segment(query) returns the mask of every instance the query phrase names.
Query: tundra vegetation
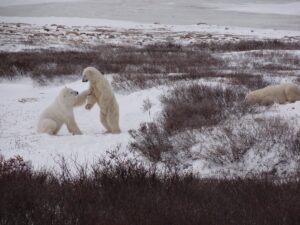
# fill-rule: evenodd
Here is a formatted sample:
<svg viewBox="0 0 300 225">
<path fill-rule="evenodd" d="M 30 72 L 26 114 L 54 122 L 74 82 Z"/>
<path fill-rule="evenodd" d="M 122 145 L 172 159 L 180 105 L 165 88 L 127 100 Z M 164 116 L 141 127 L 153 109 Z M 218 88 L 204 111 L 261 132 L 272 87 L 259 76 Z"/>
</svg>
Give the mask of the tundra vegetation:
<svg viewBox="0 0 300 225">
<path fill-rule="evenodd" d="M 30 77 L 41 86 L 57 79 L 78 79 L 83 68 L 90 66 L 101 68 L 101 72 L 114 75 L 112 86 L 116 92 L 129 92 L 158 86 L 167 87 L 165 93 L 161 96 L 162 112 L 150 122 L 141 124 L 138 130 L 130 130 L 131 142 L 127 148 L 139 156 L 133 159 L 125 159 L 111 151 L 111 161 L 101 160 L 92 165 L 68 165 L 62 158 L 59 171 L 36 170 L 29 163 L 18 157 L 7 159 L 0 157 L 0 224 L 149 224 L 250 224 L 297 224 L 300 220 L 300 140 L 299 129 L 285 118 L 278 116 L 260 115 L 269 108 L 246 105 L 244 101 L 246 93 L 266 86 L 281 78 L 297 83 L 300 69 L 300 57 L 291 50 L 300 50 L 300 42 L 274 40 L 242 40 L 235 42 L 204 42 L 200 44 L 181 45 L 170 42 L 151 44 L 140 47 L 131 46 L 103 45 L 81 51 L 69 51 L 47 50 L 0 53 L 0 78 L 5 79 L 15 79 L 20 76 Z M 211 177 L 205 178 L 184 168 L 188 163 L 200 158 L 205 159 L 208 166 L 216 166 L 216 171 Z M 238 171 L 249 165 L 249 157 L 260 158 L 262 167 L 254 169 L 242 177 Z M 268 168 L 264 167 L 268 153 L 273 151 L 278 154 L 278 162 L 267 162 Z M 151 102 L 147 100 L 142 107 L 146 114 L 151 108 Z M 285 168 L 291 165 L 293 161 L 294 173 L 285 174 Z M 147 161 L 140 162 L 140 156 L 144 157 Z"/>
</svg>

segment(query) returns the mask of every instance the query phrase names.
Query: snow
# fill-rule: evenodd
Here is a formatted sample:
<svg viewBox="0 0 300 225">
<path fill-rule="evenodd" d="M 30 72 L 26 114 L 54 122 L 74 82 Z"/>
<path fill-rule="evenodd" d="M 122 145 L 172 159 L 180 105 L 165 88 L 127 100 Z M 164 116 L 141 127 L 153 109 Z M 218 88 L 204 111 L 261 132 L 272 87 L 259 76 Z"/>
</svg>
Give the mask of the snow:
<svg viewBox="0 0 300 225">
<path fill-rule="evenodd" d="M 233 5 L 229 4 L 230 5 L 225 5 L 219 6 L 221 5 L 215 5 L 219 10 L 228 11 L 233 11 L 251 13 L 269 14 L 286 15 L 292 15 L 299 16 L 300 14 L 300 2 L 291 2 L 287 3 L 268 4 L 260 3 L 249 3 L 237 5 Z"/>
<path fill-rule="evenodd" d="M 286 145 L 293 138 L 299 127 L 300 106 L 300 102 L 296 102 L 283 105 L 275 104 L 269 108 L 261 107 L 258 109 L 259 113 L 245 116 L 236 120 L 230 120 L 225 128 L 231 130 L 235 135 L 240 133 L 245 138 L 249 138 L 249 140 L 254 140 L 250 148 L 241 159 L 230 161 L 230 157 L 232 140 L 236 142 L 235 138 L 228 140 L 227 131 L 222 130 L 222 125 L 214 127 L 205 131 L 194 133 L 197 137 L 198 143 L 194 145 L 191 149 L 193 157 L 189 162 L 191 170 L 199 174 L 203 177 L 241 177 L 267 174 L 272 171 L 276 171 L 276 175 L 282 178 L 286 176 L 293 176 L 297 170 L 300 159 L 298 155 L 291 153 Z M 274 135 L 271 140 L 266 131 L 269 129 L 267 124 L 262 125 L 266 119 L 273 120 L 274 126 L 278 125 L 277 118 L 281 118 L 281 121 L 286 121 L 290 126 L 291 130 L 279 131 L 278 136 Z M 218 150 L 226 152 L 226 155 L 212 155 L 209 154 Z M 243 140 L 242 143 L 238 142 L 233 146 L 243 148 Z M 213 161 L 216 159 L 222 159 L 223 164 Z M 268 130 L 272 132 L 274 130 Z"/>
<path fill-rule="evenodd" d="M 141 24 L 137 23 L 128 21 L 117 20 L 99 19 L 88 18 L 72 17 L 38 17 L 40 18 L 34 17 L 0 17 L 0 21 L 3 22 L 10 23 L 14 23 L 18 22 L 31 24 L 43 26 L 44 25 L 56 24 L 60 25 L 73 26 L 105 26 L 113 28 L 122 28 L 131 29 L 136 27 Z"/>
<path fill-rule="evenodd" d="M 142 122 L 148 122 L 161 110 L 159 99 L 162 89 L 154 88 L 131 93 L 132 94 L 115 94 L 120 107 L 120 126 L 122 130 L 122 134 L 104 134 L 104 129 L 100 123 L 99 118 L 99 108 L 97 105 L 90 111 L 85 110 L 84 107 L 75 108 L 75 116 L 79 127 L 84 134 L 77 136 L 71 136 L 65 127 L 60 131 L 58 136 L 50 136 L 46 134 L 38 134 L 36 131 L 36 126 L 39 115 L 55 98 L 61 89 L 65 86 L 81 91 L 85 90 L 88 86 L 79 80 L 69 84 L 61 86 L 48 86 L 44 87 L 38 86 L 29 79 L 25 79 L 15 82 L 11 82 L 5 81 L 0 84 L 0 124 L 1 128 L 0 135 L 0 153 L 7 157 L 18 155 L 22 156 L 26 160 L 31 160 L 34 167 L 39 168 L 45 167 L 50 168 L 54 168 L 58 166 L 57 161 L 60 156 L 64 156 L 67 159 L 78 159 L 77 163 L 91 163 L 100 157 L 105 155 L 107 150 L 112 150 L 119 146 L 120 152 L 125 151 L 130 138 L 128 131 L 131 129 L 137 129 Z M 153 105 L 150 110 L 151 113 L 142 111 L 143 101 L 149 99 Z"/>
<path fill-rule="evenodd" d="M 0 5 L 1 6 L 7 6 L 24 5 L 41 4 L 47 3 L 60 2 L 77 2 L 81 0 L 1 0 Z"/>
<path fill-rule="evenodd" d="M 87 26 L 92 27 L 128 30 L 133 29 L 146 32 L 153 32 L 163 30 L 170 33 L 178 32 L 182 32 L 213 33 L 227 35 L 245 35 L 257 37 L 262 38 L 281 38 L 287 36 L 300 36 L 300 30 L 288 30 L 266 29 L 246 27 L 227 26 L 215 25 L 202 24 L 196 25 L 181 25 L 161 24 L 145 23 L 129 21 L 120 20 L 98 19 L 90 18 L 68 17 L 38 17 L 40 18 L 32 17 L 10 17 L 0 16 L 0 22 L 5 23 L 24 23 L 41 26 L 55 24 L 59 25 L 72 26 L 78 26 L 82 27 Z"/>
</svg>

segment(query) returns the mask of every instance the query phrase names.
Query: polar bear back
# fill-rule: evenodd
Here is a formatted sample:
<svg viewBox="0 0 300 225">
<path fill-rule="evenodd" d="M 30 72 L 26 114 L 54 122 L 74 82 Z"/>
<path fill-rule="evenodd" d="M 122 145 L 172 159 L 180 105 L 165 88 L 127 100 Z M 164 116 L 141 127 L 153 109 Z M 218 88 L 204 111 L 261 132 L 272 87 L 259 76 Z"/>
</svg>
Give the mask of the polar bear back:
<svg viewBox="0 0 300 225">
<path fill-rule="evenodd" d="M 59 123 L 63 123 L 65 121 L 73 114 L 73 110 L 72 106 L 67 106 L 59 102 L 59 99 L 56 98 L 54 102 L 47 107 L 42 113 L 40 117 L 40 119 L 43 118 L 53 119 Z"/>
<path fill-rule="evenodd" d="M 285 83 L 283 84 L 275 85 L 271 85 L 261 89 L 253 91 L 248 94 L 245 99 L 247 103 L 253 104 L 268 105 L 276 102 L 282 104 L 286 103 L 287 102 L 292 102 L 300 100 L 300 90 L 298 86 L 294 84 L 289 83 Z"/>
</svg>

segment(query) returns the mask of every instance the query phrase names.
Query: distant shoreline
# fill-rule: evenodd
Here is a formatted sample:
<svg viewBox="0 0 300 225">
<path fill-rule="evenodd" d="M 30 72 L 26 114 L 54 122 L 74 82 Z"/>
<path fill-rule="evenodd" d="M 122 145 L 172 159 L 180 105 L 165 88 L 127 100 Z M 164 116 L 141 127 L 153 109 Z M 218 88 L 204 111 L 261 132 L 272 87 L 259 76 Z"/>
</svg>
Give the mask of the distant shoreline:
<svg viewBox="0 0 300 225">
<path fill-rule="evenodd" d="M 193 25 L 203 23 L 209 25 L 247 27 L 265 29 L 289 30 L 300 31 L 300 3 L 269 4 L 269 2 L 258 4 L 253 3 L 249 4 L 227 4 L 224 2 L 220 4 L 194 1 L 194 2 L 182 3 L 176 0 L 169 2 L 151 2 L 110 1 L 106 0 L 99 2 L 93 1 L 89 2 L 68 0 L 61 0 L 58 2 L 48 2 L 51 0 L 31 0 L 32 4 L 4 6 L 0 7 L 0 16 L 5 17 L 64 17 L 68 18 L 73 17 L 97 19 L 117 20 L 122 21 L 134 21 L 138 23 L 155 23 L 177 25 Z"/>
<path fill-rule="evenodd" d="M 5 25 L 21 23 L 33 25 L 30 27 L 36 29 L 40 26 L 61 25 L 72 27 L 86 27 L 89 29 L 95 27 L 106 29 L 119 30 L 136 30 L 142 32 L 154 32 L 156 33 L 160 31 L 165 32 L 171 32 L 206 33 L 226 35 L 233 35 L 254 37 L 261 38 L 274 38 L 295 37 L 297 40 L 300 36 L 300 30 L 279 30 L 275 29 L 246 27 L 228 26 L 209 25 L 209 24 L 202 23 L 191 25 L 178 25 L 154 23 L 139 23 L 131 21 L 119 20 L 101 19 L 89 18 L 67 17 L 0 17 L 0 23 Z"/>
</svg>

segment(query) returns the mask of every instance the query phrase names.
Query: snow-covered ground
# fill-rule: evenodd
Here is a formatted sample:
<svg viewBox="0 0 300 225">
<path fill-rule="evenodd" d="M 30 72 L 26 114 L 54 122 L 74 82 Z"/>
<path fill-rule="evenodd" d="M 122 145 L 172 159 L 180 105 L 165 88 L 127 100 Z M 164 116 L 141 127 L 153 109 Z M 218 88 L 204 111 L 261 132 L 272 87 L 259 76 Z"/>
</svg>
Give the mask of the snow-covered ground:
<svg viewBox="0 0 300 225">
<path fill-rule="evenodd" d="M 251 4 L 247 1 L 226 0 L 220 1 L 199 1 L 191 0 L 183 2 L 178 0 L 170 1 L 139 1 L 119 0 L 115 1 L 71 0 L 1 0 L 0 5 L 0 52 L 16 52 L 25 50 L 40 49 L 72 50 L 81 51 L 87 47 L 109 44 L 143 46 L 154 43 L 169 42 L 184 45 L 208 42 L 237 42 L 241 40 L 253 40 L 280 39 L 281 41 L 300 42 L 300 25 L 299 2 L 275 0 L 255 1 Z M 84 135 L 76 136 L 70 135 L 65 127 L 60 131 L 58 136 L 52 136 L 36 133 L 36 124 L 39 115 L 44 108 L 53 101 L 60 89 L 66 86 L 81 91 L 88 87 L 78 77 L 77 81 L 65 84 L 40 86 L 30 79 L 23 79 L 15 81 L 0 80 L 0 153 L 7 157 L 19 155 L 32 162 L 35 168 L 45 167 L 50 168 L 58 166 L 57 161 L 62 156 L 68 159 L 73 159 L 80 163 L 90 163 L 99 158 L 107 156 L 106 152 L 119 147 L 121 153 L 131 155 L 127 147 L 130 140 L 129 130 L 138 128 L 142 122 L 154 121 L 161 110 L 160 95 L 169 88 L 164 86 L 127 93 L 116 92 L 116 97 L 120 107 L 120 126 L 123 133 L 115 135 L 104 134 L 104 130 L 99 121 L 99 109 L 96 105 L 90 112 L 81 107 L 75 109 L 75 117 Z M 243 165 L 232 165 L 224 169 L 240 171 L 239 175 L 244 175 L 251 171 L 268 171 L 268 166 L 272 166 L 276 160 L 280 160 L 280 156 L 272 153 L 258 160 L 255 155 L 249 156 Z M 300 102 L 289 104 L 271 106 L 265 114 L 275 116 L 279 115 L 297 125 L 300 114 Z M 200 158 L 185 161 L 189 168 L 205 176 L 218 175 L 218 168 L 213 167 Z M 233 62 L 231 66 L 243 62 L 243 52 L 234 53 L 224 53 L 223 58 L 229 58 Z M 150 111 L 144 112 L 143 107 L 144 101 L 149 99 L 152 104 Z M 290 78 L 278 78 L 277 83 L 289 80 Z M 293 76 L 299 75 L 299 68 L 295 68 Z M 251 61 L 249 68 L 256 63 Z M 294 170 L 294 164 L 289 169 Z M 292 51 L 297 55 L 299 51 Z M 198 149 L 196 144 L 193 149 Z"/>
<path fill-rule="evenodd" d="M 79 164 L 85 163 L 90 164 L 99 159 L 109 157 L 108 152 L 117 149 L 119 154 L 130 158 L 138 156 L 138 151 L 133 155 L 127 147 L 131 140 L 128 130 L 137 129 L 142 122 L 155 122 L 162 109 L 160 98 L 161 94 L 168 90 L 167 86 L 163 86 L 126 93 L 117 92 L 116 97 L 120 107 L 120 126 L 123 132 L 119 134 L 105 134 L 104 129 L 99 121 L 99 109 L 96 105 L 90 112 L 83 107 L 75 108 L 75 117 L 83 135 L 72 136 L 64 126 L 56 137 L 37 133 L 36 128 L 38 117 L 42 110 L 54 100 L 60 90 L 66 86 L 79 91 L 84 91 L 88 87 L 78 79 L 77 81 L 58 86 L 53 83 L 46 86 L 41 86 L 27 78 L 14 81 L 1 81 L 0 86 L 0 153 L 7 158 L 19 155 L 26 160 L 30 160 L 35 168 L 58 168 L 62 156 L 70 162 L 74 161 Z M 277 168 L 278 172 L 287 175 L 297 168 L 296 162 L 300 159 L 291 157 L 282 148 L 265 151 L 259 148 L 251 150 L 243 161 L 222 166 L 211 163 L 201 156 L 203 152 L 203 145 L 217 144 L 213 139 L 214 132 L 209 134 L 205 133 L 196 133 L 197 143 L 191 148 L 191 158 L 180 158 L 181 168 L 191 170 L 205 177 L 220 176 L 227 174 L 243 176 L 253 173 L 258 173 L 271 171 L 275 165 L 279 164 Z M 276 104 L 269 108 L 261 109 L 261 113 L 252 116 L 248 115 L 235 124 L 240 124 L 239 130 L 247 129 L 252 126 L 254 121 L 264 118 L 280 116 L 290 123 L 292 127 L 298 128 L 300 113 L 300 101 L 283 105 Z M 148 111 L 144 111 L 143 106 L 148 99 L 153 105 Z M 216 85 L 216 83 L 200 81 L 205 85 Z M 148 161 L 142 156 L 139 160 Z M 200 142 L 202 138 L 206 142 Z M 220 128 L 216 127 L 217 133 Z M 108 76 L 110 81 L 112 76 Z"/>
<path fill-rule="evenodd" d="M 51 17 L 47 18 L 23 17 L 0 17 L 0 40 L 0 51 L 18 51 L 32 49 L 65 49 L 81 51 L 87 47 L 92 48 L 90 47 L 107 44 L 122 45 L 143 46 L 156 43 L 169 42 L 182 45 L 195 44 L 207 42 L 236 42 L 242 40 L 258 40 L 281 39 L 281 41 L 293 41 L 298 42 L 300 39 L 300 31 L 291 31 L 267 29 L 258 29 L 220 26 L 203 24 L 186 26 L 182 25 L 147 24 L 123 21 L 97 19 L 77 18 L 65 18 Z"/>
<path fill-rule="evenodd" d="M 3 81 L 0 85 L 0 153 L 7 157 L 11 157 L 18 154 L 27 160 L 31 160 L 35 168 L 45 167 L 49 168 L 57 166 L 56 162 L 59 156 L 63 156 L 69 159 L 78 159 L 77 163 L 91 163 L 93 160 L 105 155 L 107 150 L 112 150 L 118 146 L 120 147 L 120 153 L 125 150 L 130 138 L 128 131 L 131 129 L 137 129 L 140 123 L 151 121 L 155 115 L 161 110 L 159 96 L 162 92 L 162 88 L 154 88 L 128 94 L 115 94 L 120 107 L 120 126 L 122 130 L 122 134 L 104 134 L 105 130 L 100 123 L 99 116 L 99 107 L 95 106 L 90 112 L 83 107 L 75 108 L 75 116 L 83 135 L 77 136 L 71 136 L 65 127 L 60 131 L 58 136 L 51 136 L 44 134 L 37 134 L 36 129 L 37 121 L 40 114 L 55 98 L 61 89 L 65 86 L 72 88 L 79 91 L 85 90 L 88 86 L 80 80 L 60 86 L 48 86 L 44 87 L 38 86 L 32 81 L 28 79 L 22 79 L 16 82 Z M 149 111 L 144 112 L 142 107 L 146 99 L 149 99 L 153 105 Z"/>
</svg>

